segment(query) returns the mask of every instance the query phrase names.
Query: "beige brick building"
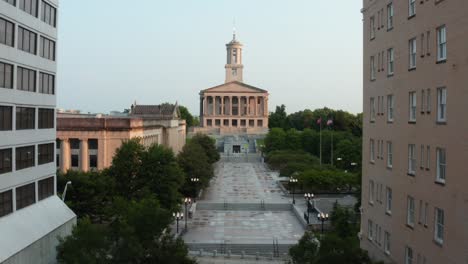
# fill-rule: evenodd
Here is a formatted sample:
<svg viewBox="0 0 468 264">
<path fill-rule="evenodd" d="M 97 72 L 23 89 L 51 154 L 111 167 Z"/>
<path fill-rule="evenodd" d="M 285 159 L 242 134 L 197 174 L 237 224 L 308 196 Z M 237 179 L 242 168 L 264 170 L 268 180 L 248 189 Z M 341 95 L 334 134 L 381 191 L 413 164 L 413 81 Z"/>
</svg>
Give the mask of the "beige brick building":
<svg viewBox="0 0 468 264">
<path fill-rule="evenodd" d="M 185 120 L 181 120 L 177 104 L 173 105 L 168 104 L 160 105 L 136 105 L 136 102 L 131 108 L 131 113 L 127 116 L 109 116 L 68 113 L 57 113 L 57 165 L 63 173 L 70 169 L 85 171 L 94 170 L 100 170 L 110 166 L 115 152 L 121 145 L 123 141 L 135 138 L 140 138 L 143 145 L 148 147 L 154 144 L 160 144 L 170 148 L 176 153 L 180 152 L 185 144 L 186 138 L 186 125 Z"/>
<path fill-rule="evenodd" d="M 468 121 L 465 108 L 468 101 L 468 0 L 405 0 L 401 1 L 377 0 L 363 0 L 364 80 L 364 120 L 362 195 L 361 246 L 370 252 L 371 257 L 390 263 L 425 264 L 468 264 L 468 173 L 465 166 L 468 159 Z"/>
</svg>

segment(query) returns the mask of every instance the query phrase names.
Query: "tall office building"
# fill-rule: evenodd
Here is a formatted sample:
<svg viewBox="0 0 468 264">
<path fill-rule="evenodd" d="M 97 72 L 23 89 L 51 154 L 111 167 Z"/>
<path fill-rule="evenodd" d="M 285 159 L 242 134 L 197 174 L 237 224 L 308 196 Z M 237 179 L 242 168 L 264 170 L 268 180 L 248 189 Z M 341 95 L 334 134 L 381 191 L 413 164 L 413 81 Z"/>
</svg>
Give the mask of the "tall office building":
<svg viewBox="0 0 468 264">
<path fill-rule="evenodd" d="M 70 233 L 77 217 L 56 195 L 56 183 L 55 148 L 56 131 L 55 126 L 56 82 L 57 12 L 58 0 L 0 0 L 0 263 L 55 263 L 55 248 L 58 243 L 57 236 L 63 236 Z"/>
<path fill-rule="evenodd" d="M 361 246 L 368 251 L 372 257 L 390 263 L 421 264 L 455 264 L 468 263 L 468 177 L 465 165 L 468 160 L 468 121 L 465 110 L 468 100 L 468 0 L 405 0 L 401 1 L 377 0 L 363 0 L 364 80 L 364 117 L 362 199 Z"/>
</svg>

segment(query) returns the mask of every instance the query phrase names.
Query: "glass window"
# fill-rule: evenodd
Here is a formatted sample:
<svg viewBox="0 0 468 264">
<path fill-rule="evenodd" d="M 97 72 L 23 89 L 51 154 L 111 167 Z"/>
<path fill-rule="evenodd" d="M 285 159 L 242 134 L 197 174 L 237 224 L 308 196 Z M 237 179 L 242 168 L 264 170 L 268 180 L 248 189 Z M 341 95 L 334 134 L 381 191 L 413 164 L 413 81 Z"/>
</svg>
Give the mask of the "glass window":
<svg viewBox="0 0 468 264">
<path fill-rule="evenodd" d="M 369 183 L 369 201 L 372 205 L 374 202 L 374 181 L 370 180 Z"/>
<path fill-rule="evenodd" d="M 416 168 L 416 148 L 414 144 L 409 144 L 408 147 L 408 159 L 409 161 L 408 174 L 413 175 L 415 174 Z"/>
<path fill-rule="evenodd" d="M 97 168 L 97 155 L 90 155 L 89 158 L 90 158 L 89 165 L 90 163 L 90 168 Z"/>
<path fill-rule="evenodd" d="M 38 164 L 40 165 L 50 163 L 54 161 L 54 143 L 47 143 L 49 144 L 44 144 L 38 145 Z"/>
<path fill-rule="evenodd" d="M 18 49 L 32 54 L 36 54 L 36 52 L 37 34 L 22 27 L 18 27 Z"/>
<path fill-rule="evenodd" d="M 436 177 L 437 182 L 445 183 L 446 175 L 446 153 L 445 149 L 439 148 L 438 147 L 436 151 L 437 161 L 437 179 Z"/>
<path fill-rule="evenodd" d="M 12 190 L 8 190 L 10 191 L 1 192 L 0 195 L 0 217 L 7 215 L 13 212 L 13 197 Z"/>
<path fill-rule="evenodd" d="M 415 92 L 410 92 L 409 95 L 409 121 L 414 122 L 416 121 L 417 103 L 417 96 Z"/>
<path fill-rule="evenodd" d="M 444 26 L 442 26 L 437 29 L 437 47 L 438 45 L 437 52 L 437 59 L 438 61 L 442 61 L 446 60 L 447 56 L 447 48 L 446 31 L 446 27 Z"/>
<path fill-rule="evenodd" d="M 413 264 L 413 252 L 412 248 L 411 248 L 407 246 L 405 249 L 405 264 Z"/>
<path fill-rule="evenodd" d="M 368 220 L 368 239 L 371 240 L 373 239 L 373 224 L 372 220 Z"/>
<path fill-rule="evenodd" d="M 15 0 L 2 0 L 4 1 L 14 6 L 15 6 L 16 2 L 15 4 Z"/>
<path fill-rule="evenodd" d="M 19 170 L 35 166 L 35 146 L 28 146 L 26 147 L 22 147 L 16 148 L 16 170 Z"/>
<path fill-rule="evenodd" d="M 376 69 L 375 60 L 375 56 L 371 56 L 370 59 L 370 77 L 371 81 L 374 80 L 375 80 L 376 76 Z"/>
<path fill-rule="evenodd" d="M 40 50 L 40 56 L 47 59 L 54 61 L 55 59 L 55 43 L 54 41 L 49 39 L 42 36 L 41 37 L 41 42 L 40 40 L 41 45 Z"/>
<path fill-rule="evenodd" d="M 376 113 L 375 99 L 376 98 L 372 97 L 370 99 L 370 122 L 375 121 Z"/>
<path fill-rule="evenodd" d="M 408 196 L 407 201 L 407 224 L 410 226 L 414 226 L 415 220 L 415 205 L 414 198 L 410 196 Z"/>
<path fill-rule="evenodd" d="M 14 47 L 14 27 L 15 27 L 13 23 L 9 21 L 2 18 L 0 18 L 0 43 L 11 47 Z"/>
<path fill-rule="evenodd" d="M 416 0 L 409 0 L 409 17 L 411 17 L 415 15 L 416 13 Z"/>
<path fill-rule="evenodd" d="M 435 225 L 434 227 L 435 241 L 441 244 L 443 243 L 444 239 L 444 210 L 437 208 L 435 208 Z"/>
<path fill-rule="evenodd" d="M 371 40 L 375 38 L 375 30 L 376 32 L 375 25 L 375 16 L 371 16 L 370 19 L 370 38 Z"/>
<path fill-rule="evenodd" d="M 20 107 L 16 107 L 16 130 L 35 129 L 35 110 L 34 108 Z"/>
<path fill-rule="evenodd" d="M 55 8 L 51 5 L 48 3 L 44 1 L 42 1 L 42 5 L 41 18 L 42 21 L 54 27 L 56 27 L 56 8 Z"/>
<path fill-rule="evenodd" d="M 391 141 L 387 141 L 387 167 L 391 168 L 393 165 L 393 148 L 392 143 Z"/>
<path fill-rule="evenodd" d="M 395 49 L 391 48 L 387 50 L 387 74 L 388 76 L 392 76 L 394 73 L 394 50 Z"/>
<path fill-rule="evenodd" d="M 16 209 L 18 210 L 35 203 L 36 202 L 35 191 L 35 183 L 31 183 L 31 184 L 16 188 Z"/>
<path fill-rule="evenodd" d="M 426 169 L 429 170 L 430 168 L 430 146 L 427 146 L 426 149 Z"/>
<path fill-rule="evenodd" d="M 39 129 L 47 129 L 54 128 L 54 123 L 55 119 L 54 112 L 55 112 L 54 109 L 44 109 L 40 108 L 39 111 L 39 119 L 38 121 Z"/>
<path fill-rule="evenodd" d="M 387 5 L 387 30 L 389 30 L 393 28 L 393 21 L 394 13 L 393 4 L 391 3 Z"/>
<path fill-rule="evenodd" d="M 446 112 L 447 106 L 446 108 L 447 102 L 447 89 L 445 88 L 438 88 L 437 91 L 437 121 L 440 122 L 445 122 L 446 120 Z"/>
<path fill-rule="evenodd" d="M 45 179 L 38 182 L 38 189 L 39 200 L 42 200 L 51 196 L 54 195 L 55 191 L 55 184 L 54 177 L 52 177 Z"/>
<path fill-rule="evenodd" d="M 32 92 L 36 92 L 36 71 L 18 66 L 17 69 L 17 89 L 20 90 Z"/>
<path fill-rule="evenodd" d="M 424 155 L 424 149 L 425 149 L 424 145 L 421 145 L 420 148 L 420 169 L 423 169 L 424 167 L 425 156 Z"/>
<path fill-rule="evenodd" d="M 38 4 L 38 0 L 19 0 L 19 5 L 20 9 L 33 16 L 37 17 Z"/>
<path fill-rule="evenodd" d="M 76 168 L 80 167 L 79 166 L 79 156 L 74 154 L 72 154 L 71 157 L 71 167 Z"/>
<path fill-rule="evenodd" d="M 416 68 L 417 47 L 417 42 L 416 38 L 414 38 L 409 41 L 409 69 L 413 69 Z"/>
<path fill-rule="evenodd" d="M 9 106 L 0 106 L 0 131 L 8 131 L 12 130 L 12 115 L 13 107 Z"/>
<path fill-rule="evenodd" d="M 388 255 L 390 255 L 390 234 L 386 231 L 385 230 L 384 237 L 384 252 Z"/>
<path fill-rule="evenodd" d="M 11 148 L 9 149 L 0 149 L 0 174 L 2 174 L 7 173 L 12 171 L 12 150 Z"/>
<path fill-rule="evenodd" d="M 375 161 L 375 143 L 373 139 L 370 139 L 370 161 L 373 162 Z"/>
<path fill-rule="evenodd" d="M 386 212 L 390 214 L 391 214 L 392 208 L 392 189 L 388 187 L 386 189 Z"/>
<path fill-rule="evenodd" d="M 427 89 L 426 96 L 426 109 L 427 113 L 430 113 L 431 111 L 431 89 Z"/>
<path fill-rule="evenodd" d="M 0 62 L 0 88 L 7 88 L 12 89 L 13 87 L 13 65 Z"/>
<path fill-rule="evenodd" d="M 388 95 L 387 98 L 387 113 L 388 113 L 387 117 L 387 121 L 392 122 L 394 119 L 394 104 L 395 104 L 394 100 L 394 96 L 392 95 Z"/>
<path fill-rule="evenodd" d="M 41 72 L 39 74 L 39 91 L 40 93 L 49 94 L 55 94 L 55 76 L 53 75 Z"/>
</svg>

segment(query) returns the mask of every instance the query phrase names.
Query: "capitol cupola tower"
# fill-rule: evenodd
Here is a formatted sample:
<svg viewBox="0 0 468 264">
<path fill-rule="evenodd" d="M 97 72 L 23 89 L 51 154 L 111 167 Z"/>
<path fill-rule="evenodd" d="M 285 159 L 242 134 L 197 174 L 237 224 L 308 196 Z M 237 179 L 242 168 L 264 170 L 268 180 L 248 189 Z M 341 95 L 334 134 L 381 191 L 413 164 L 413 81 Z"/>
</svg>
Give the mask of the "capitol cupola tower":
<svg viewBox="0 0 468 264">
<path fill-rule="evenodd" d="M 234 29 L 233 35 L 233 39 L 226 45 L 227 51 L 227 62 L 225 66 L 226 72 L 226 83 L 230 82 L 235 81 L 243 82 L 243 75 L 242 52 L 242 45 L 236 38 L 236 33 Z"/>
</svg>

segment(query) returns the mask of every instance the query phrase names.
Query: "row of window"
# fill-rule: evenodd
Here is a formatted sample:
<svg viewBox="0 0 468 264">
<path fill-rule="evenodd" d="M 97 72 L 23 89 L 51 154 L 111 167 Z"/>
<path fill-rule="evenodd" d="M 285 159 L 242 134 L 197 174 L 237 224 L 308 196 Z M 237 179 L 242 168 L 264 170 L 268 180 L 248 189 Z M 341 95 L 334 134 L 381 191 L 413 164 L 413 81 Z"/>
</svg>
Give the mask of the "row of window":
<svg viewBox="0 0 468 264">
<path fill-rule="evenodd" d="M 36 129 L 36 111 L 38 112 L 37 119 L 38 117 L 38 129 L 50 129 L 55 127 L 55 109 L 39 108 L 36 110 L 36 108 L 26 107 L 1 106 L 0 104 L 0 131 L 9 131 L 13 130 L 13 118 L 15 117 L 16 121 L 16 125 L 15 130 Z M 15 116 L 12 114 L 15 113 Z"/>
<path fill-rule="evenodd" d="M 372 242 L 379 247 L 381 247 L 382 245 L 382 227 L 375 223 L 373 221 L 369 219 L 368 222 L 368 240 Z M 391 246 L 390 241 L 390 234 L 389 232 L 384 230 L 383 244 L 383 249 L 385 253 L 385 254 L 390 255 Z"/>
<path fill-rule="evenodd" d="M 412 263 L 421 264 L 427 264 L 427 260 L 425 256 L 418 253 L 415 261 L 413 250 L 411 247 L 407 246 L 405 248 L 405 264 L 414 264 Z"/>
<path fill-rule="evenodd" d="M 13 148 L 0 149 L 0 174 L 8 173 L 13 171 L 13 162 L 15 162 L 16 171 L 36 166 L 36 146 L 33 145 L 29 146 L 19 147 L 15 148 L 15 160 L 13 160 Z M 37 145 L 37 157 L 38 165 L 41 165 L 49 163 L 54 162 L 54 143 L 48 143 L 46 144 L 41 144 Z"/>
<path fill-rule="evenodd" d="M 441 87 L 437 89 L 437 110 L 436 121 L 439 123 L 445 123 L 447 120 L 447 88 Z M 377 116 L 384 116 L 384 96 L 377 96 L 377 103 L 374 96 L 370 98 L 370 122 L 375 122 Z M 417 102 L 417 92 L 412 90 L 409 94 L 408 103 L 409 101 L 408 110 L 408 121 L 411 123 L 415 123 L 416 121 L 418 109 Z M 431 114 L 431 89 L 422 89 L 420 93 L 420 114 Z M 387 122 L 394 122 L 395 99 L 395 95 L 387 95 Z"/>
<path fill-rule="evenodd" d="M 36 182 L 34 182 L 29 184 L 15 188 L 15 196 L 12 190 L 0 192 L 0 217 L 7 215 L 11 213 L 15 210 L 19 210 L 35 203 L 36 203 Z M 51 196 L 55 194 L 55 180 L 53 176 L 48 178 L 44 179 L 37 182 L 38 201 L 42 200 Z M 16 202 L 16 208 L 14 208 L 14 199 Z"/>
<path fill-rule="evenodd" d="M 56 27 L 57 12 L 55 7 L 43 0 L 40 2 L 42 3 L 41 10 L 40 19 L 44 22 L 54 27 Z M 35 17 L 38 17 L 39 1 L 37 0 L 18 0 L 19 4 L 19 8 L 25 12 Z M 14 6 L 16 6 L 16 1 L 14 0 L 2 0 Z"/>
<path fill-rule="evenodd" d="M 446 176 L 446 169 L 447 165 L 446 150 L 445 148 L 436 148 L 436 183 L 445 184 Z M 377 140 L 377 144 L 374 139 L 370 139 L 370 162 L 375 164 L 375 159 L 376 153 L 375 149 L 377 145 L 377 159 L 384 160 L 384 140 Z M 415 144 L 408 144 L 408 174 L 412 176 L 416 176 L 417 160 L 417 152 Z M 431 150 L 430 146 L 420 145 L 420 169 L 422 170 L 426 169 L 428 171 L 430 170 L 431 154 Z M 387 141 L 386 144 L 387 152 L 386 163 L 388 168 L 393 168 L 393 154 L 394 150 L 393 145 L 391 141 Z"/>
<path fill-rule="evenodd" d="M 384 51 L 378 52 L 379 54 L 370 56 L 370 80 L 372 81 L 376 80 L 377 72 L 385 72 L 384 66 L 385 64 L 384 59 L 386 58 L 387 71 L 386 73 L 388 78 L 394 75 L 395 67 L 395 52 L 394 48 L 389 48 L 386 52 L 386 56 Z M 444 25 L 436 29 L 437 37 L 437 63 L 445 62 L 447 58 L 447 48 L 446 29 L 445 25 Z M 417 38 L 415 37 L 410 39 L 408 44 L 409 46 L 409 64 L 408 69 L 412 70 L 416 69 L 417 55 Z M 423 32 L 421 36 L 421 59 L 426 55 L 430 56 L 430 31 L 427 31 L 426 38 Z M 424 44 L 427 36 L 426 53 L 424 53 Z"/>
<path fill-rule="evenodd" d="M 35 92 L 37 91 L 36 87 L 39 86 L 38 92 L 45 94 L 55 94 L 55 77 L 54 75 L 42 72 L 39 72 L 39 83 L 36 82 L 37 78 L 37 71 L 35 70 L 17 66 L 16 77 L 17 78 L 16 89 L 19 90 L 31 92 Z M 14 83 L 13 84 L 14 76 L 14 66 L 10 64 L 6 63 L 0 62 L 0 88 L 4 88 L 13 89 Z"/>
<path fill-rule="evenodd" d="M 20 26 L 18 26 L 17 47 L 18 49 L 32 54 L 37 56 L 38 35 L 39 34 Z M 2 18 L 0 18 L 0 43 L 11 47 L 15 47 L 15 41 L 14 30 L 15 26 L 12 22 Z M 55 51 L 56 53 L 55 41 L 52 40 L 41 35 L 39 39 L 40 49 L 39 55 L 44 58 L 55 61 Z"/>
<path fill-rule="evenodd" d="M 445 221 L 444 210 L 440 208 L 434 207 L 434 241 L 439 244 L 442 245 L 444 241 L 444 225 Z M 408 195 L 407 200 L 407 218 L 406 223 L 409 227 L 414 228 L 416 220 L 416 203 L 414 197 Z M 423 226 L 427 228 L 427 217 L 429 206 L 427 202 L 425 203 L 420 199 L 419 208 L 419 219 L 418 223 Z"/>
</svg>

